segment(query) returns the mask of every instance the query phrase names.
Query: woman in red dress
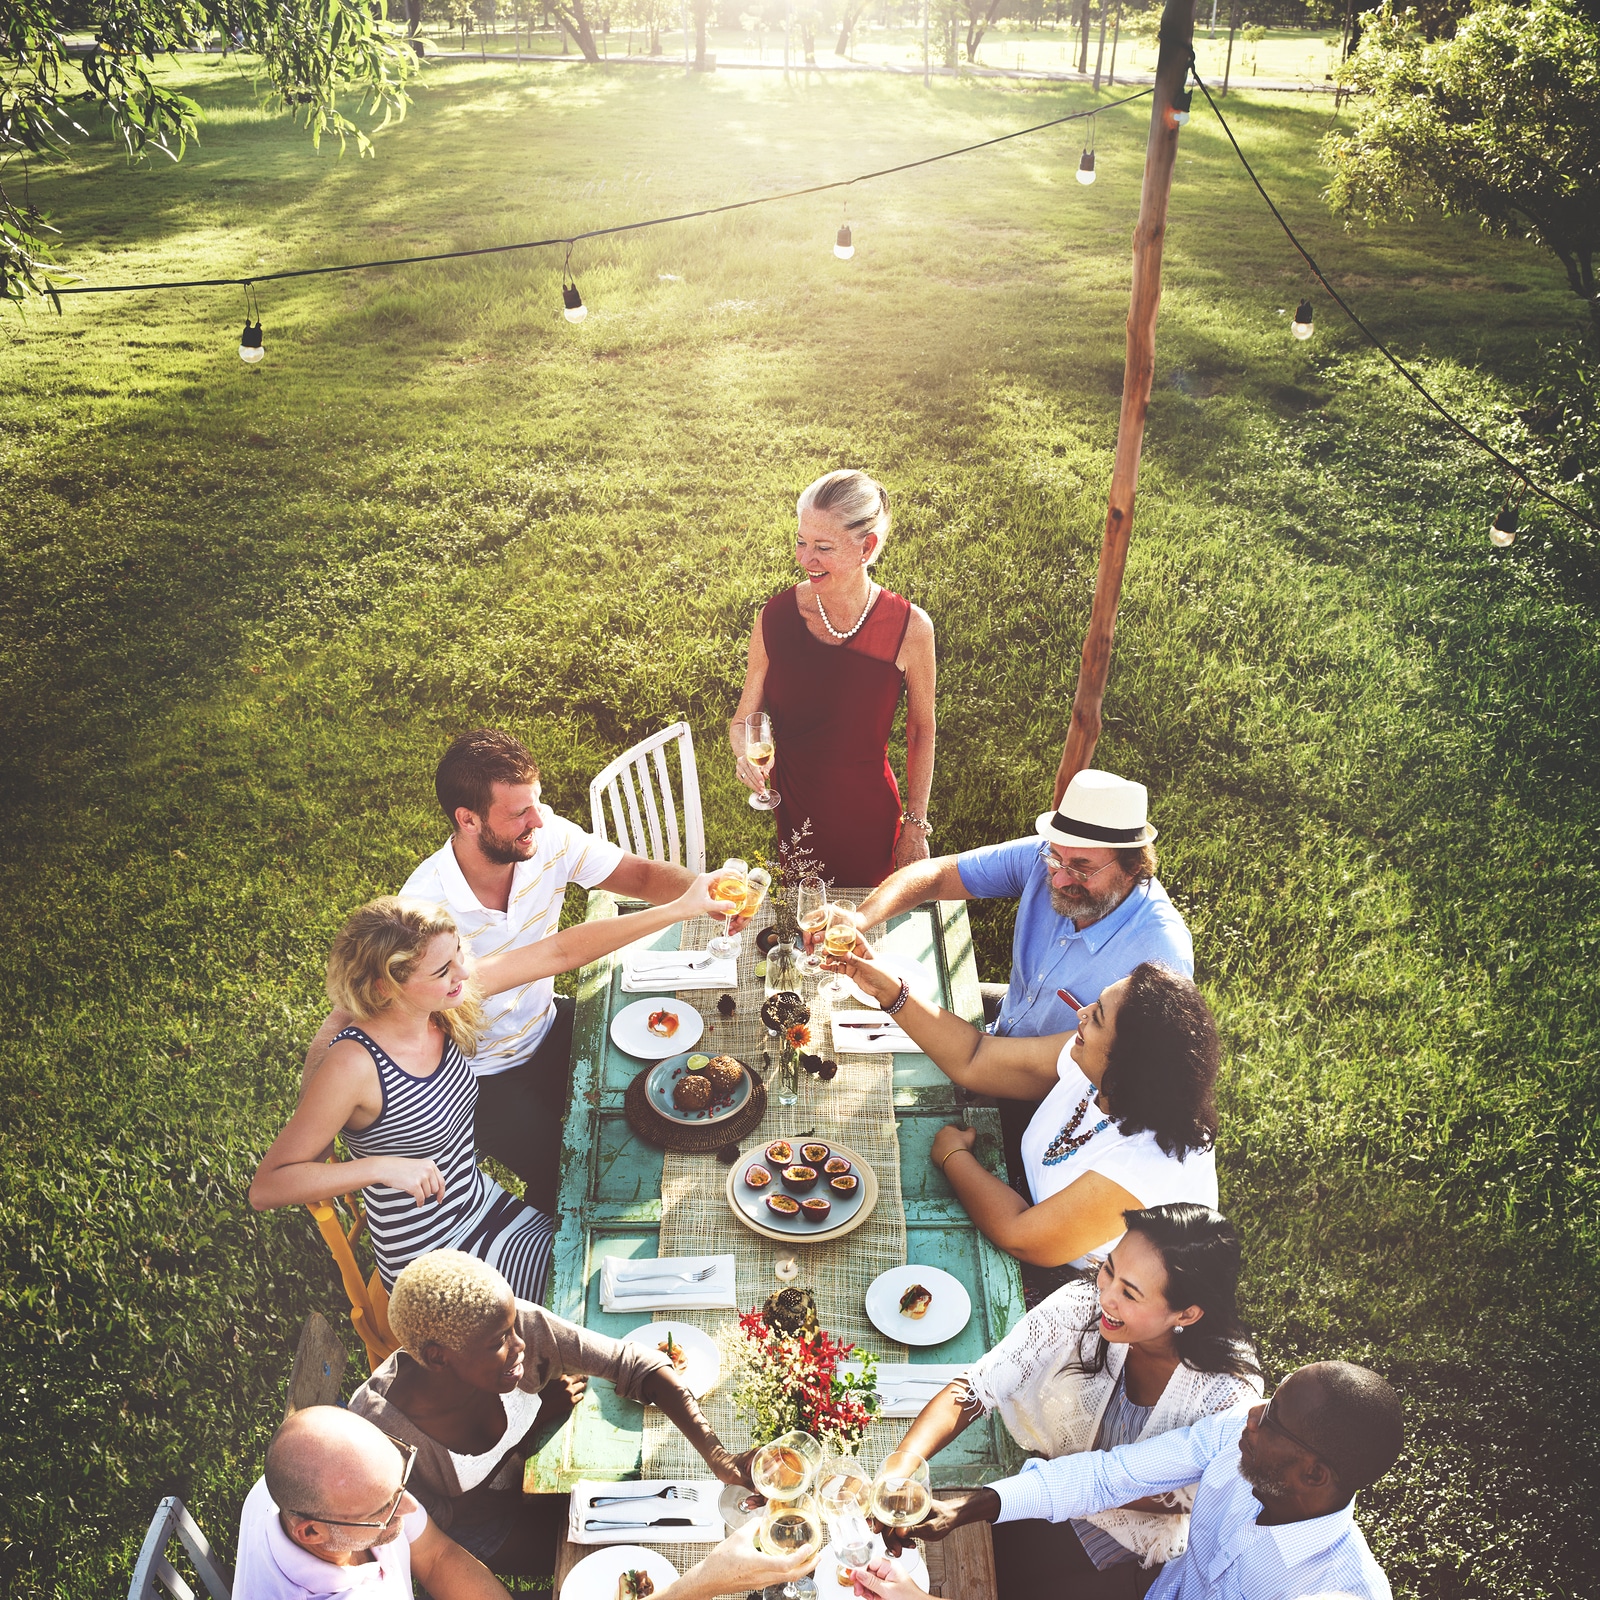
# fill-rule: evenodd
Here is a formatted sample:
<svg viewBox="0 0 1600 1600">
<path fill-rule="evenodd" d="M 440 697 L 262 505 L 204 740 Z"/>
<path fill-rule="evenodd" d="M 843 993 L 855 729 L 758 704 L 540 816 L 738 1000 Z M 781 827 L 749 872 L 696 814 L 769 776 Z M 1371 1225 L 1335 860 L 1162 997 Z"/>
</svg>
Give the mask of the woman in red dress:
<svg viewBox="0 0 1600 1600">
<path fill-rule="evenodd" d="M 815 480 L 799 497 L 796 560 L 806 576 L 765 604 L 750 639 L 747 678 L 729 734 L 740 778 L 756 794 L 776 790 L 780 853 L 806 852 L 819 875 L 842 887 L 874 887 L 896 868 L 929 857 L 927 809 L 934 762 L 936 673 L 933 623 L 924 611 L 871 581 L 871 566 L 881 552 L 890 522 L 887 492 L 864 472 L 842 469 Z M 766 709 L 774 733 L 775 763 L 769 775 L 746 758 L 745 717 Z M 886 750 L 903 685 L 906 691 L 907 789 L 904 805 Z"/>
</svg>

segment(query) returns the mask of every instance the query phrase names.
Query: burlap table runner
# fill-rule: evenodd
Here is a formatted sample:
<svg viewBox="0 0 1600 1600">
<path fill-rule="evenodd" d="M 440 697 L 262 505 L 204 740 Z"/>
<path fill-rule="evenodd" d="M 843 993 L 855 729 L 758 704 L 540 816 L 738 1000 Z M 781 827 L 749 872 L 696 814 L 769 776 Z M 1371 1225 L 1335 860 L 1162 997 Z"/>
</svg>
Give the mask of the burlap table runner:
<svg viewBox="0 0 1600 1600">
<path fill-rule="evenodd" d="M 699 1009 L 707 1021 L 699 1050 L 734 1055 L 767 1074 L 768 1110 L 761 1124 L 740 1141 L 741 1161 L 777 1138 L 797 1140 L 802 1135 L 851 1148 L 871 1166 L 879 1181 L 878 1205 L 866 1223 L 833 1243 L 791 1246 L 757 1235 L 736 1219 L 724 1196 L 728 1170 L 711 1155 L 665 1154 L 659 1255 L 734 1254 L 740 1307 L 746 1311 L 783 1286 L 772 1271 L 777 1258 L 793 1254 L 801 1268 L 795 1285 L 813 1290 L 820 1322 L 835 1337 L 887 1360 L 906 1360 L 905 1345 L 886 1339 L 868 1322 L 863 1305 L 866 1289 L 879 1274 L 905 1262 L 907 1249 L 892 1090 L 892 1054 L 834 1056 L 829 1020 L 833 1003 L 811 980 L 802 987 L 811 1010 L 812 1052 L 839 1060 L 839 1074 L 829 1083 L 802 1072 L 797 1106 L 777 1104 L 777 1046 L 770 1045 L 770 1067 L 762 1059 L 770 1044 L 759 1013 L 765 987 L 753 970 L 760 957 L 748 932 L 740 959 L 736 1015 L 722 1018 L 715 993 L 689 992 L 678 997 Z M 723 1378 L 700 1404 L 724 1443 L 737 1452 L 756 1442 L 732 1410 L 732 1352 L 738 1339 L 736 1314 L 724 1311 L 659 1312 L 655 1320 L 679 1320 L 704 1329 L 723 1346 Z M 643 1477 L 703 1476 L 705 1463 L 658 1410 L 647 1408 L 643 1436 Z M 874 1425 L 857 1454 L 870 1469 L 898 1441 L 904 1425 L 888 1422 Z M 705 918 L 684 926 L 681 948 L 702 948 L 716 928 Z M 662 1547 L 682 1570 L 710 1546 Z"/>
</svg>

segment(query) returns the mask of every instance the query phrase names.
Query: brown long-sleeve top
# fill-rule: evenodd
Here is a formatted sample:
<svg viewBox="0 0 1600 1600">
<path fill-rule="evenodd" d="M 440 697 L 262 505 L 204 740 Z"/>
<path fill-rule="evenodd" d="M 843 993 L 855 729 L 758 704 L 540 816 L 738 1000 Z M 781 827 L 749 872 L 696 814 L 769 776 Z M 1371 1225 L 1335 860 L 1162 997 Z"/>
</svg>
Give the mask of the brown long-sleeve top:
<svg viewBox="0 0 1600 1600">
<path fill-rule="evenodd" d="M 536 1393 L 561 1375 L 585 1375 L 609 1380 L 623 1397 L 644 1404 L 643 1388 L 652 1373 L 665 1370 L 675 1378 L 671 1362 L 663 1353 L 594 1333 L 550 1313 L 543 1306 L 517 1300 L 516 1328 L 526 1346 L 520 1389 Z M 463 1492 L 450 1451 L 415 1425 L 388 1397 L 404 1365 L 414 1361 L 403 1349 L 392 1354 L 351 1397 L 347 1407 L 393 1437 L 417 1445 L 418 1455 L 408 1486 L 443 1529 L 448 1530 Z M 521 1442 L 508 1431 L 501 1442 L 507 1455 Z M 704 1432 L 714 1446 L 716 1437 L 707 1424 Z"/>
</svg>

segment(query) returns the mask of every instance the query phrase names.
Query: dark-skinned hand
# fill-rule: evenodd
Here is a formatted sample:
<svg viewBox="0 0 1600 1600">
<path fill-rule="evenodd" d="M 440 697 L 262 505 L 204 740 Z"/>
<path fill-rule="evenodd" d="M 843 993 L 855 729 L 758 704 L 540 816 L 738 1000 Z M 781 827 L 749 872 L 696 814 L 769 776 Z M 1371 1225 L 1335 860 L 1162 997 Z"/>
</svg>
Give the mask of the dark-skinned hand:
<svg viewBox="0 0 1600 1600">
<path fill-rule="evenodd" d="M 913 1527 L 898 1530 L 884 1526 L 873 1518 L 870 1525 L 883 1536 L 888 1555 L 897 1556 L 920 1539 L 938 1542 L 960 1527 L 971 1523 L 996 1521 L 1001 1509 L 999 1496 L 991 1487 L 955 1488 L 937 1490 L 926 1518 Z"/>
</svg>

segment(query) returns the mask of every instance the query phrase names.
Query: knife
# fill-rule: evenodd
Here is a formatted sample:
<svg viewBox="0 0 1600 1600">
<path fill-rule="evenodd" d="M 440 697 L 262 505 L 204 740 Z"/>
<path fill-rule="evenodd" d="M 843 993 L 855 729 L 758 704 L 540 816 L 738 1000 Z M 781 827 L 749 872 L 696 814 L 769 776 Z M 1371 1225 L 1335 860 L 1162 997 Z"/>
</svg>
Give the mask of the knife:
<svg viewBox="0 0 1600 1600">
<path fill-rule="evenodd" d="M 667 1517 L 644 1522 L 636 1520 L 629 1521 L 587 1520 L 584 1524 L 585 1531 L 593 1531 L 605 1529 L 635 1529 L 665 1527 L 676 1527 L 711 1526 L 711 1524 L 697 1524 L 694 1519 L 687 1517 Z"/>
</svg>

